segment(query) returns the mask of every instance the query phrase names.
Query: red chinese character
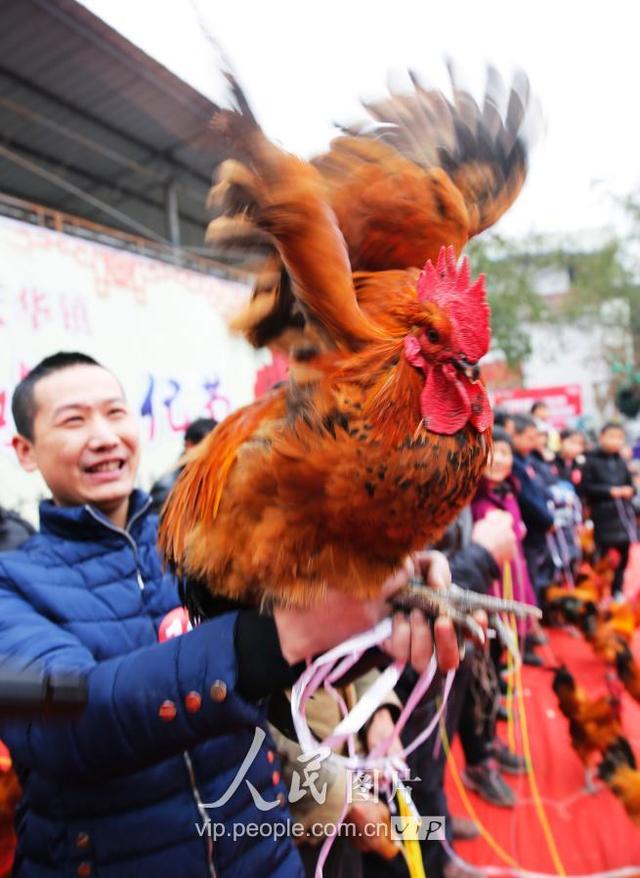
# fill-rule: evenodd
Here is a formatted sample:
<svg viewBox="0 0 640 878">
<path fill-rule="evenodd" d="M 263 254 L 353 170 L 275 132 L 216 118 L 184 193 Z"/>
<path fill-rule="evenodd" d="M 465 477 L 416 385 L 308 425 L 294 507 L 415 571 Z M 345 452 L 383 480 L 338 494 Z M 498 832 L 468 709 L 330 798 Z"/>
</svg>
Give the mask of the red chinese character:
<svg viewBox="0 0 640 878">
<path fill-rule="evenodd" d="M 91 334 L 91 331 L 87 306 L 85 301 L 79 296 L 72 297 L 63 293 L 60 296 L 60 309 L 63 323 L 65 330 L 74 333 Z"/>
<path fill-rule="evenodd" d="M 37 330 L 47 322 L 51 322 L 51 311 L 47 302 L 47 294 L 35 288 L 22 288 L 19 299 L 22 310 L 30 322 L 33 329 Z"/>
</svg>

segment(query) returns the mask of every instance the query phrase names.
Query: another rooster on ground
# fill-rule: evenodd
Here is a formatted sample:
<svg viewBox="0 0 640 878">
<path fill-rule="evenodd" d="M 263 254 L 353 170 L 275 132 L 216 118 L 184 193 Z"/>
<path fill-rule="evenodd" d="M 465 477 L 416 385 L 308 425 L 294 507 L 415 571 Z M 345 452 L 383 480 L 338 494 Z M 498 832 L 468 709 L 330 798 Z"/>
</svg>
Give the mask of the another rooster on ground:
<svg viewBox="0 0 640 878">
<path fill-rule="evenodd" d="M 234 81 L 237 111 L 219 111 L 213 125 L 244 163 L 224 164 L 217 196 L 235 219 L 218 221 L 236 223 L 238 211 L 246 211 L 252 228 L 277 247 L 278 290 L 296 299 L 287 316 L 298 314 L 314 333 L 293 349 L 290 382 L 230 416 L 198 447 L 174 488 L 162 521 L 160 542 L 166 556 L 188 583 L 186 597 L 193 615 L 207 615 L 208 592 L 246 602 L 278 601 L 301 606 L 321 599 L 329 585 L 361 598 L 371 597 L 410 552 L 435 541 L 473 495 L 490 450 L 491 409 L 476 365 L 489 348 L 489 314 L 482 277 L 473 282 L 467 262 L 457 267 L 455 247 L 441 248 L 443 242 L 465 243 L 449 230 L 454 205 L 468 214 L 466 235 L 506 207 L 521 183 L 525 161 L 512 159 L 513 144 L 500 180 L 496 170 L 490 186 L 477 164 L 475 213 L 444 181 L 442 172 L 423 180 L 424 190 L 404 189 L 400 171 L 394 179 L 387 160 L 407 168 L 407 161 L 395 147 L 356 135 L 344 147 L 355 162 L 381 163 L 380 182 L 386 181 L 385 195 L 377 198 L 375 185 L 351 196 L 351 208 L 362 220 L 359 239 L 351 225 L 346 240 L 339 228 L 349 225 L 348 203 L 335 215 L 330 182 L 317 168 L 281 151 L 265 138 Z M 477 129 L 478 144 L 470 130 L 464 148 L 489 153 L 488 167 L 501 167 L 482 126 Z M 441 225 L 411 224 L 422 208 Z M 438 255 L 421 270 L 426 255 Z"/>
<path fill-rule="evenodd" d="M 625 688 L 634 700 L 640 703 L 640 668 L 627 644 L 622 645 L 615 658 L 617 672 L 620 679 Z"/>
<path fill-rule="evenodd" d="M 21 792 L 17 776 L 11 764 L 11 759 L 8 751 L 2 742 L 0 742 L 0 878 L 10 878 L 12 872 L 13 856 L 16 845 L 16 839 L 14 827 L 15 811 Z"/>
<path fill-rule="evenodd" d="M 606 747 L 603 760 L 598 768 L 599 776 L 622 802 L 628 815 L 635 824 L 640 826 L 640 771 L 637 770 L 636 759 L 629 743 L 625 738 L 621 737 Z"/>
<path fill-rule="evenodd" d="M 569 729 L 572 746 L 585 767 L 585 787 L 591 792 L 595 791 L 592 781 L 591 760 L 596 753 L 603 753 L 610 744 L 622 735 L 620 716 L 620 698 L 616 692 L 591 701 L 582 688 L 578 686 L 567 668 L 563 666 L 556 670 L 552 687 L 558 698 L 560 710 L 569 721 Z"/>
</svg>

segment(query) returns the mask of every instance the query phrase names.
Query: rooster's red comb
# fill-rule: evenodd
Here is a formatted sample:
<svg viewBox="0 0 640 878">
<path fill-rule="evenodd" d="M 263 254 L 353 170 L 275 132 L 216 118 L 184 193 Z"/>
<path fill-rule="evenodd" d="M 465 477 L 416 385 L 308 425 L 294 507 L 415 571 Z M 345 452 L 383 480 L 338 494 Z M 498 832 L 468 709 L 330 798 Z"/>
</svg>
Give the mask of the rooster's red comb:
<svg viewBox="0 0 640 878">
<path fill-rule="evenodd" d="M 453 326 L 453 342 L 456 352 L 470 362 L 476 362 L 488 352 L 491 337 L 490 324 L 490 309 L 487 301 L 484 275 L 480 274 L 472 284 L 468 258 L 463 258 L 459 270 L 454 247 L 440 248 L 436 266 L 429 259 L 420 275 L 417 286 L 418 300 L 423 301 L 431 301 L 438 305 L 449 317 Z"/>
</svg>

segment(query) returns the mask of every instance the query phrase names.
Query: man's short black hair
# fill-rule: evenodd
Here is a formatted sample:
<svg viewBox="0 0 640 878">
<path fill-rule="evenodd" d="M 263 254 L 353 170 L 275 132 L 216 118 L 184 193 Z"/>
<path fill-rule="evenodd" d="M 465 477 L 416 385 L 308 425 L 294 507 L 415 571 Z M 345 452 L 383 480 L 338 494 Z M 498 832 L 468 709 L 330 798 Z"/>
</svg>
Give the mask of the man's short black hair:
<svg viewBox="0 0 640 878">
<path fill-rule="evenodd" d="M 520 413 L 518 413 L 513 415 L 513 427 L 515 435 L 519 435 L 525 432 L 528 428 L 533 427 L 537 429 L 537 425 L 536 422 L 532 416 Z"/>
<path fill-rule="evenodd" d="M 577 429 L 565 428 L 560 432 L 560 436 L 561 442 L 573 436 L 579 436 L 583 439 L 583 435 L 581 431 Z"/>
<path fill-rule="evenodd" d="M 34 439 L 33 429 L 36 412 L 34 393 L 35 386 L 42 378 L 59 371 L 78 365 L 102 366 L 93 357 L 77 352 L 59 352 L 43 359 L 22 379 L 13 392 L 12 401 L 12 412 L 16 427 L 18 433 L 30 441 Z"/>
<path fill-rule="evenodd" d="M 192 422 L 185 431 L 184 436 L 184 441 L 195 445 L 202 441 L 217 425 L 218 422 L 213 419 L 207 418 L 199 418 Z"/>
<path fill-rule="evenodd" d="M 496 426 L 503 427 L 510 421 L 513 421 L 514 415 L 510 412 L 506 410 L 501 408 L 494 409 L 494 423 Z"/>
<path fill-rule="evenodd" d="M 539 400 L 534 402 L 530 410 L 531 416 L 535 416 L 536 411 L 541 408 L 548 408 L 548 404 L 543 400 Z"/>
<path fill-rule="evenodd" d="M 609 430 L 614 429 L 622 431 L 626 436 L 625 430 L 622 424 L 618 422 L 614 421 L 608 421 L 601 427 L 600 432 L 600 436 Z"/>
</svg>

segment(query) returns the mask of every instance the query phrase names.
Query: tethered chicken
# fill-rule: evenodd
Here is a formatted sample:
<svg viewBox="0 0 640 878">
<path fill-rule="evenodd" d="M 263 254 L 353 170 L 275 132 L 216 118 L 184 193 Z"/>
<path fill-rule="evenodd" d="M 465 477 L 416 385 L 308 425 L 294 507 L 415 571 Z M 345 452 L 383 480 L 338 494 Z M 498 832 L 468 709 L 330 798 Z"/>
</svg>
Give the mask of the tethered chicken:
<svg viewBox="0 0 640 878">
<path fill-rule="evenodd" d="M 355 133 L 345 146 L 353 160 L 342 176 L 332 160 L 330 174 L 277 148 L 262 132 L 233 80 L 238 109 L 218 111 L 213 126 L 243 160 L 224 163 L 215 193 L 232 217 L 215 221 L 226 235 L 242 224 L 245 240 L 268 240 L 276 249 L 277 284 L 269 298 L 283 322 L 270 315 L 274 336 L 286 329 L 292 317 L 302 317 L 308 332 L 294 344 L 289 383 L 232 414 L 197 449 L 175 487 L 163 516 L 161 539 L 163 552 L 187 583 L 187 599 L 195 615 L 207 614 L 202 584 L 214 595 L 249 603 L 273 601 L 302 606 L 320 600 L 329 586 L 362 598 L 373 597 L 409 553 L 435 541 L 473 495 L 490 450 L 491 409 L 477 365 L 490 343 L 489 311 L 482 276 L 473 281 L 466 260 L 458 267 L 456 251 L 481 224 L 477 217 L 496 219 L 517 194 L 525 176 L 526 150 L 518 135 L 524 112 L 513 113 L 507 127 L 489 105 L 464 120 L 455 106 L 449 107 L 452 142 L 448 165 L 426 173 L 402 153 L 404 139 L 418 136 L 398 120 L 383 143 Z M 471 219 L 463 236 L 453 236 L 450 211 L 462 207 Z M 410 187 L 403 192 L 407 172 L 415 180 L 422 172 L 424 196 Z M 432 154 L 440 139 L 437 125 L 433 131 Z M 357 190 L 358 162 L 365 182 Z M 438 257 L 419 268 L 434 249 Z M 412 216 L 425 215 L 412 231 Z M 454 180 L 466 181 L 461 194 Z"/>
</svg>

